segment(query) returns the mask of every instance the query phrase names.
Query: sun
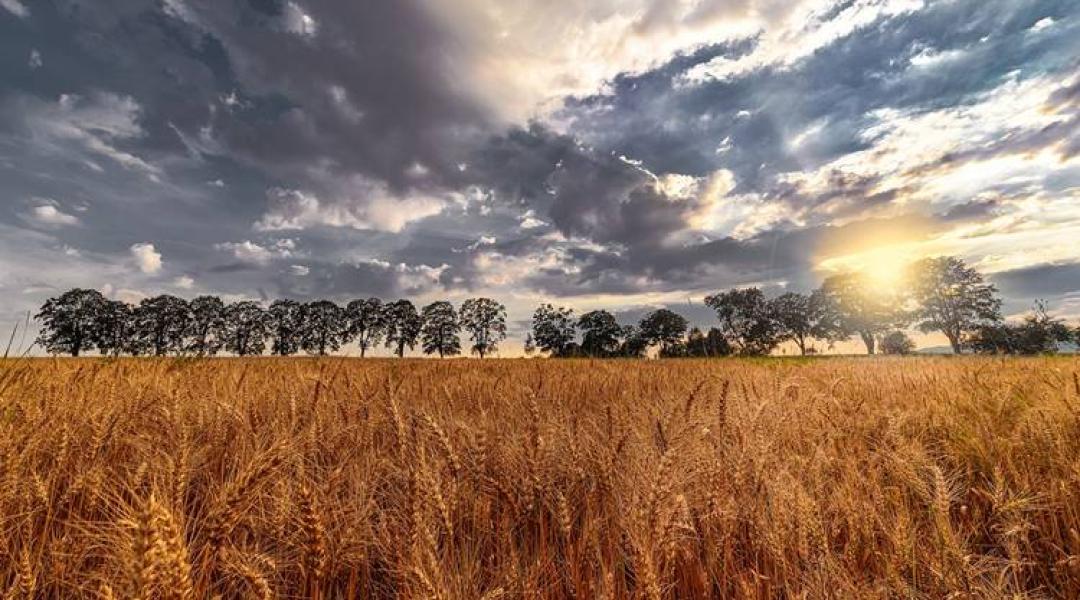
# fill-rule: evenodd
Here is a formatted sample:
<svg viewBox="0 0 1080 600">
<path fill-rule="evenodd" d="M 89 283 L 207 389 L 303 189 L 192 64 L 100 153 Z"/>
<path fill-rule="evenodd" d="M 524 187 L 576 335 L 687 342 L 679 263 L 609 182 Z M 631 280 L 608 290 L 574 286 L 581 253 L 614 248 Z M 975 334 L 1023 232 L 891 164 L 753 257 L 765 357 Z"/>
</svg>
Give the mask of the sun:
<svg viewBox="0 0 1080 600">
<path fill-rule="evenodd" d="M 893 295 L 901 291 L 906 286 L 910 265 L 920 257 L 913 244 L 894 244 L 864 249 L 856 252 L 826 258 L 819 263 L 819 269 L 828 274 L 851 272 L 861 273 L 872 285 L 875 291 L 884 295 Z"/>
</svg>

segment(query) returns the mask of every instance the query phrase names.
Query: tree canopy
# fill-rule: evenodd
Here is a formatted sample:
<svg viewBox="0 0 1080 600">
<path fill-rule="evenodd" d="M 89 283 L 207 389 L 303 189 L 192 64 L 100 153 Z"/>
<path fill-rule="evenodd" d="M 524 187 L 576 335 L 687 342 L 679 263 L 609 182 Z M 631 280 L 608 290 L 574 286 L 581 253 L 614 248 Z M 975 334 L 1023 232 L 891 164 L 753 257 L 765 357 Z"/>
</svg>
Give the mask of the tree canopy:
<svg viewBox="0 0 1080 600">
<path fill-rule="evenodd" d="M 437 301 L 425 306 L 420 313 L 423 324 L 421 330 L 421 338 L 422 348 L 425 354 L 437 354 L 441 357 L 460 355 L 461 349 L 459 334 L 461 327 L 456 310 L 450 302 L 444 301 Z"/>
<path fill-rule="evenodd" d="M 460 316 L 462 328 L 468 332 L 472 345 L 471 350 L 481 358 L 497 350 L 498 343 L 506 337 L 506 311 L 503 305 L 490 298 L 472 298 L 464 301 L 461 308 Z"/>
</svg>

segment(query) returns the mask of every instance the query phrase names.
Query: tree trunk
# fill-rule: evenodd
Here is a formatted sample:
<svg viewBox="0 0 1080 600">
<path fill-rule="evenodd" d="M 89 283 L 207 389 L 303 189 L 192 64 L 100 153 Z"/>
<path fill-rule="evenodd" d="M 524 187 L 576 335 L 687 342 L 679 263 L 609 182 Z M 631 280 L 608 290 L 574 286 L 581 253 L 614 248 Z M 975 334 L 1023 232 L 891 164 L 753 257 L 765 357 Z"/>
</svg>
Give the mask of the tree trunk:
<svg viewBox="0 0 1080 600">
<path fill-rule="evenodd" d="M 800 351 L 800 356 L 806 356 L 806 343 L 805 339 L 800 337 L 796 340 Z"/>
<path fill-rule="evenodd" d="M 362 342 L 360 344 L 361 355 L 360 353 L 361 358 L 365 358 L 366 348 L 366 344 Z"/>
<path fill-rule="evenodd" d="M 954 354 L 962 354 L 962 347 L 960 343 L 959 335 L 954 332 L 946 332 L 946 335 L 949 340 L 951 346 Z"/>
<path fill-rule="evenodd" d="M 860 335 L 866 347 L 868 355 L 875 355 L 875 343 L 876 341 L 874 335 L 871 333 L 865 332 L 861 332 Z"/>
</svg>

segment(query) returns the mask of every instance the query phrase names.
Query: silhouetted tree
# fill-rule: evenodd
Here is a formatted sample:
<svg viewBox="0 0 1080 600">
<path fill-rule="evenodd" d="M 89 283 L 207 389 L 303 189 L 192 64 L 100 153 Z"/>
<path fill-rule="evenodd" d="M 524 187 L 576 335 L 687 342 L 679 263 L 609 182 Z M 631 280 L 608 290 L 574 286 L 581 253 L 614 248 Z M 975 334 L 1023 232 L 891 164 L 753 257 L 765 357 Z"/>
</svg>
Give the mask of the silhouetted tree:
<svg viewBox="0 0 1080 600">
<path fill-rule="evenodd" d="M 620 336 L 621 340 L 619 347 L 618 354 L 623 357 L 632 358 L 640 358 L 645 356 L 649 344 L 638 327 L 631 324 L 622 327 Z"/>
<path fill-rule="evenodd" d="M 344 310 L 336 304 L 328 300 L 319 300 L 304 305 L 302 324 L 300 332 L 300 346 L 307 352 L 314 355 L 323 356 L 340 348 L 345 339 L 347 327 Z"/>
<path fill-rule="evenodd" d="M 300 302 L 288 299 L 280 299 L 271 303 L 267 312 L 269 333 L 272 340 L 271 353 L 278 356 L 286 356 L 296 354 L 300 349 L 305 314 L 304 307 Z"/>
<path fill-rule="evenodd" d="M 133 354 L 139 354 L 144 350 L 156 356 L 163 356 L 171 352 L 178 353 L 184 350 L 184 337 L 192 317 L 189 305 L 185 300 L 171 295 L 161 295 L 142 300 L 133 312 L 134 331 L 133 336 L 139 339 L 132 342 Z"/>
<path fill-rule="evenodd" d="M 1059 344 L 1073 341 L 1073 334 L 1062 320 L 1050 316 L 1045 302 L 1037 300 L 1031 314 L 1027 315 L 1020 323 L 989 323 L 978 326 L 967 338 L 965 344 L 975 352 L 982 353 L 1031 355 L 1036 354 L 1048 354 L 1057 352 Z"/>
<path fill-rule="evenodd" d="M 759 288 L 739 288 L 705 297 L 705 304 L 715 310 L 720 323 L 720 329 L 732 347 L 741 355 L 768 355 L 781 341 L 780 328 L 772 313 L 772 306 Z"/>
<path fill-rule="evenodd" d="M 438 353 L 440 357 L 460 355 L 460 344 L 459 333 L 461 329 L 457 313 L 451 303 L 447 301 L 437 301 L 424 307 L 421 312 L 423 324 L 421 328 L 421 345 L 425 354 L 431 354 Z"/>
<path fill-rule="evenodd" d="M 95 328 L 95 343 L 102 355 L 118 356 L 126 352 L 135 354 L 132 344 L 134 325 L 132 307 L 123 301 L 107 300 L 97 316 Z"/>
<path fill-rule="evenodd" d="M 465 300 L 462 305 L 460 315 L 461 326 L 469 333 L 472 344 L 471 350 L 482 358 L 488 354 L 497 350 L 498 343 L 506 337 L 506 314 L 505 307 L 493 299 L 480 297 Z"/>
<path fill-rule="evenodd" d="M 699 328 L 693 327 L 687 335 L 686 350 L 687 355 L 693 357 L 719 357 L 731 355 L 732 351 L 730 345 L 720 329 L 715 327 L 709 329 L 707 333 L 702 332 Z"/>
<path fill-rule="evenodd" d="M 843 273 L 826 278 L 820 289 L 824 303 L 823 310 L 827 311 L 825 318 L 827 322 L 835 324 L 835 328 L 831 333 L 834 337 L 829 341 L 837 341 L 857 334 L 864 343 L 868 354 L 874 354 L 877 336 L 902 324 L 903 320 L 898 310 L 898 299 L 881 290 L 876 290 L 865 276 L 855 273 Z"/>
<path fill-rule="evenodd" d="M 364 358 L 368 349 L 378 346 L 386 331 L 385 315 L 383 305 L 380 299 L 372 297 L 373 298 L 353 300 L 346 306 L 346 314 L 348 322 L 348 336 L 356 342 L 360 349 L 360 355 Z"/>
<path fill-rule="evenodd" d="M 882 353 L 888 355 L 906 355 L 912 353 L 915 349 L 915 343 L 905 332 L 898 330 L 887 333 L 882 337 L 880 346 Z"/>
<path fill-rule="evenodd" d="M 640 335 L 647 341 L 648 345 L 659 345 L 660 356 L 670 355 L 678 345 L 682 343 L 688 326 L 687 319 L 667 309 L 658 309 L 646 315 L 639 323 Z"/>
<path fill-rule="evenodd" d="M 402 299 L 385 305 L 383 310 L 385 329 L 386 346 L 394 348 L 394 352 L 399 358 L 403 357 L 406 347 L 412 349 L 415 345 L 422 326 L 422 321 L 414 306 L 410 301 Z"/>
<path fill-rule="evenodd" d="M 584 355 L 592 357 L 601 357 L 613 355 L 618 352 L 622 329 L 612 314 L 605 310 L 594 310 L 581 315 L 578 321 L 578 327 L 582 332 L 581 350 Z"/>
<path fill-rule="evenodd" d="M 974 331 L 981 325 L 991 324 L 1001 320 L 1000 310 L 1001 302 L 996 296 L 996 288 L 991 284 L 986 283 L 979 272 L 967 266 L 962 259 L 951 257 L 924 258 L 911 268 L 911 292 L 916 305 L 914 313 L 915 325 L 922 332 L 941 331 L 949 341 L 954 353 L 962 353 L 964 335 Z"/>
<path fill-rule="evenodd" d="M 225 310 L 225 349 L 239 356 L 253 356 L 262 354 L 265 348 L 266 339 L 270 329 L 270 319 L 267 313 L 258 303 L 251 301 L 240 301 L 228 305 Z"/>
<path fill-rule="evenodd" d="M 555 357 L 566 356 L 576 336 L 574 313 L 572 309 L 561 307 L 555 307 L 550 304 L 543 304 L 535 310 L 532 319 L 532 338 L 537 348 Z"/>
<path fill-rule="evenodd" d="M 771 301 L 772 313 L 778 327 L 779 340 L 784 341 L 793 341 L 799 349 L 801 355 L 806 355 L 809 348 L 808 343 L 814 339 L 835 339 L 843 330 L 836 321 L 835 311 L 828 311 L 829 300 L 823 291 L 816 290 L 810 294 L 784 293 Z"/>
<path fill-rule="evenodd" d="M 63 353 L 78 357 L 82 352 L 93 349 L 95 340 L 99 315 L 106 305 L 107 301 L 99 291 L 88 289 L 73 289 L 55 298 L 48 299 L 34 318 L 42 323 L 37 343 L 48 352 L 54 354 Z"/>
<path fill-rule="evenodd" d="M 200 296 L 193 299 L 190 303 L 190 313 L 191 318 L 187 325 L 187 350 L 199 356 L 214 356 L 224 345 L 223 337 L 225 320 L 224 312 L 225 308 L 224 304 L 217 296 Z"/>
</svg>

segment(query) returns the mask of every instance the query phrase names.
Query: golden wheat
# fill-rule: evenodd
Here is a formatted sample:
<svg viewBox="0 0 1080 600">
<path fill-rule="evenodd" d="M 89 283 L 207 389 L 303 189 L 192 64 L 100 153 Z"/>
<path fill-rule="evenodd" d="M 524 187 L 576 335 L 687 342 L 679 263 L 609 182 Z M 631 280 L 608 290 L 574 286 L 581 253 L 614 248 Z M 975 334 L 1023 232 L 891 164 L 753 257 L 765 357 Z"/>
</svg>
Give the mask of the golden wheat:
<svg viewBox="0 0 1080 600">
<path fill-rule="evenodd" d="M 1080 359 L 1059 357 L 1030 359 L 964 358 L 650 361 L 255 359 L 251 360 L 41 359 L 0 361 L 0 590 L 5 598 L 315 598 L 547 598 L 1077 598 L 1080 587 Z"/>
</svg>

